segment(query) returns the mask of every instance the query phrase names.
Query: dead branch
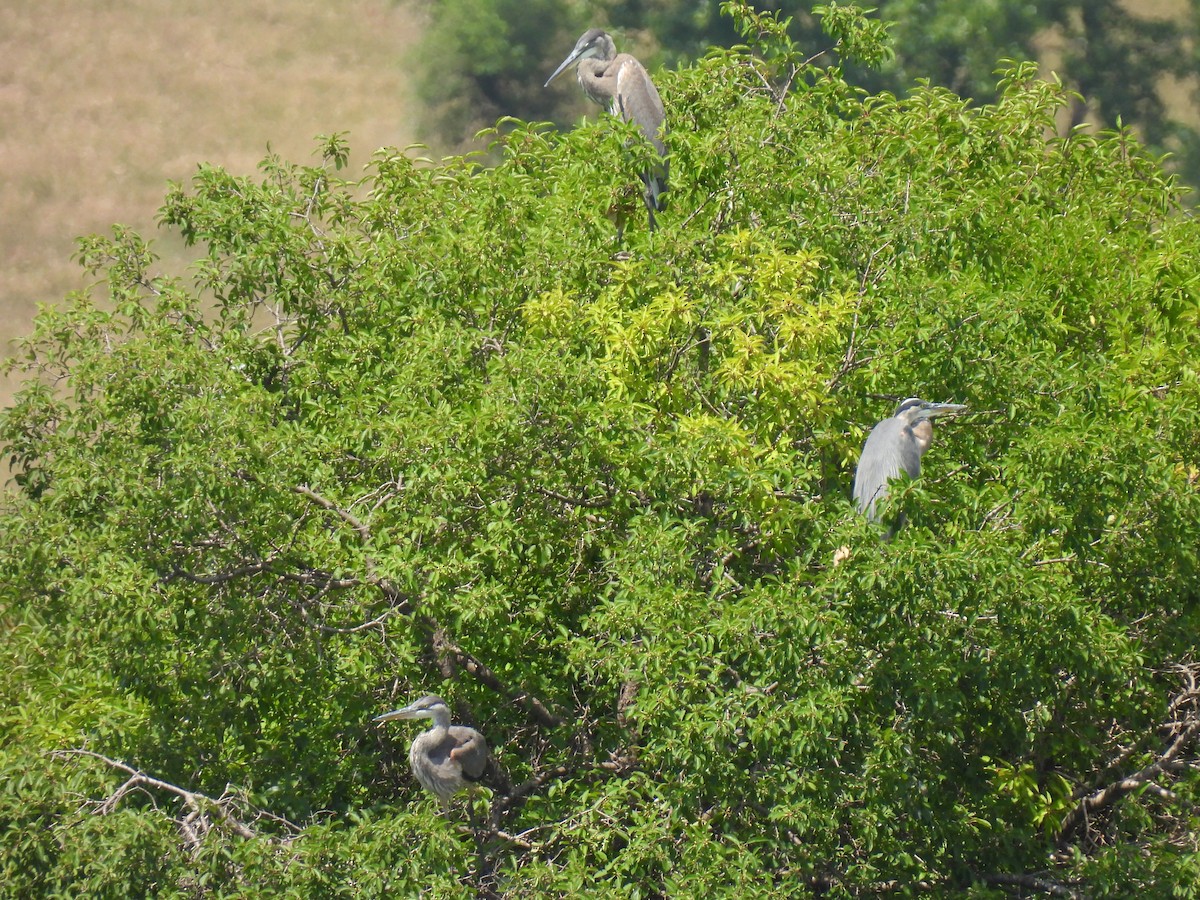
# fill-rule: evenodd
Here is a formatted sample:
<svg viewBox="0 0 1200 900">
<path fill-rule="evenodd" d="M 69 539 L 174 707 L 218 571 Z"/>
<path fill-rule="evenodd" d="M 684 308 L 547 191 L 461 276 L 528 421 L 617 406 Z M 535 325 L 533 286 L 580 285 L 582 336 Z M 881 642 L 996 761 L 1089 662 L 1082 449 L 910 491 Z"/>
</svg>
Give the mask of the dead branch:
<svg viewBox="0 0 1200 900">
<path fill-rule="evenodd" d="M 585 508 L 603 508 L 611 505 L 612 500 L 611 496 L 592 498 L 583 497 L 579 498 L 567 496 L 554 490 L 536 485 L 532 485 L 533 490 L 549 498 L 558 500 L 571 506 Z"/>
<path fill-rule="evenodd" d="M 1085 795 L 1065 816 L 1059 829 L 1058 846 L 1065 847 L 1094 815 L 1112 807 L 1129 794 L 1143 789 L 1163 799 L 1174 798 L 1173 792 L 1157 783 L 1162 776 L 1200 767 L 1200 760 L 1184 757 L 1184 752 L 1200 738 L 1200 707 L 1196 693 L 1196 671 L 1193 666 L 1179 667 L 1184 674 L 1185 686 L 1167 705 L 1171 715 L 1178 717 L 1167 725 L 1171 738 L 1165 749 L 1148 765 L 1136 772 Z"/>
<path fill-rule="evenodd" d="M 572 763 L 561 764 L 536 773 L 517 786 L 511 788 L 493 807 L 493 821 L 498 822 L 501 817 L 517 808 L 549 782 L 560 779 L 580 775 L 586 780 L 611 777 L 625 777 L 637 769 L 636 756 L 627 750 L 612 753 L 609 759 L 602 762 L 585 762 L 578 759 Z"/>
<path fill-rule="evenodd" d="M 167 575 L 167 580 L 180 579 L 194 583 L 210 585 L 220 584 L 241 578 L 261 574 L 270 569 L 274 561 L 272 558 L 254 563 L 246 564 L 211 574 L 196 574 L 183 569 L 177 566 Z"/>
<path fill-rule="evenodd" d="M 343 509 L 305 485 L 298 485 L 293 488 L 294 492 L 308 498 L 322 508 L 334 513 L 356 531 L 364 544 L 369 544 L 373 536 L 368 526 L 347 510 Z"/>
<path fill-rule="evenodd" d="M 550 781 L 570 775 L 573 771 L 572 767 L 565 765 L 560 765 L 536 774 L 512 789 L 494 804 L 492 813 L 494 821 L 498 822 L 500 818 L 509 812 L 521 806 L 526 800 L 543 786 Z"/>
<path fill-rule="evenodd" d="M 190 847 L 195 847 L 211 827 L 210 820 L 217 820 L 243 839 L 250 840 L 260 836 L 231 810 L 235 799 L 227 793 L 218 798 L 192 791 L 151 776 L 134 767 L 99 753 L 80 748 L 54 751 L 53 756 L 60 759 L 83 756 L 95 759 L 128 775 L 128 779 L 110 795 L 96 805 L 95 812 L 99 815 L 109 815 L 130 792 L 139 789 L 155 789 L 169 793 L 180 799 L 188 810 L 186 815 L 176 820 Z M 272 814 L 271 818 L 283 823 L 294 832 L 300 830 L 293 824 Z"/>
<path fill-rule="evenodd" d="M 498 693 L 508 697 L 526 707 L 538 723 L 547 727 L 559 727 L 565 721 L 551 712 L 542 701 L 527 691 L 520 689 L 511 689 L 486 665 L 448 639 L 443 629 L 436 629 L 432 636 L 436 652 L 441 656 L 448 655 L 453 657 L 456 664 L 464 669 L 481 683 Z"/>
</svg>

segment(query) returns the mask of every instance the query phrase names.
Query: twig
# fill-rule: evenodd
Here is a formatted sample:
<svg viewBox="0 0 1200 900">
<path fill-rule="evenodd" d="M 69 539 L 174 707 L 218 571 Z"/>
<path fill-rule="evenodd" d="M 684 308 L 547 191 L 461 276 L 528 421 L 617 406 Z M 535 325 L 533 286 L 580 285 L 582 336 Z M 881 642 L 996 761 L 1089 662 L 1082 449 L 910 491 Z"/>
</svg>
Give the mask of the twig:
<svg viewBox="0 0 1200 900">
<path fill-rule="evenodd" d="M 336 514 L 357 532 L 364 544 L 370 543 L 372 536 L 369 527 L 352 514 L 316 492 L 306 485 L 299 485 L 292 488 L 295 493 L 305 496 L 321 507 Z"/>
<path fill-rule="evenodd" d="M 129 765 L 101 754 L 81 748 L 72 748 L 53 752 L 55 758 L 66 758 L 72 756 L 84 756 L 96 759 L 130 776 L 127 781 L 97 807 L 97 814 L 104 815 L 112 812 L 116 806 L 131 790 L 141 787 L 155 788 L 173 794 L 182 800 L 192 812 L 179 822 L 194 844 L 197 837 L 195 822 L 210 815 L 227 825 L 234 833 L 248 840 L 258 837 L 255 831 L 227 810 L 228 798 L 213 798 L 207 795 L 189 790 L 153 777 Z M 285 823 L 290 827 L 297 830 L 291 823 Z M 274 816 L 279 822 L 287 821 Z"/>
<path fill-rule="evenodd" d="M 1076 558 L 1073 554 L 1054 558 L 1034 560 L 1031 565 L 1038 567 L 1073 562 Z"/>
<path fill-rule="evenodd" d="M 551 489 L 536 485 L 530 485 L 536 492 L 552 499 L 558 500 L 571 506 L 585 508 L 602 508 L 611 505 L 612 499 L 611 495 L 597 498 L 589 498 L 585 497 L 579 498 L 567 496 Z"/>
<path fill-rule="evenodd" d="M 519 805 L 527 798 L 549 781 L 567 776 L 573 772 L 571 768 L 565 765 L 560 765 L 553 768 L 537 774 L 518 785 L 497 804 L 496 815 L 502 815 Z"/>
</svg>

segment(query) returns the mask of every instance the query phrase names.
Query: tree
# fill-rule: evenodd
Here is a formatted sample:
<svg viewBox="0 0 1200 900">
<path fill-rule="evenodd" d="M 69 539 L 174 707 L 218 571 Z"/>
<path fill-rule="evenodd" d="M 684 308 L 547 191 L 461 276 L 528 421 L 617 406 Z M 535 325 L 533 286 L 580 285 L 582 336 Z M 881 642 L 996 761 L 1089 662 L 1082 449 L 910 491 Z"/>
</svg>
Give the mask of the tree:
<svg viewBox="0 0 1200 900">
<path fill-rule="evenodd" d="M 1185 83 L 1196 76 L 1196 64 L 1187 48 L 1195 28 L 1195 11 L 1181 2 L 1174 17 L 1156 18 L 1139 15 L 1139 5 L 1112 0 L 1057 0 L 1047 3 L 1005 2 L 982 4 L 950 0 L 889 0 L 880 4 L 880 15 L 895 23 L 896 60 L 881 80 L 867 75 L 864 81 L 874 87 L 901 91 L 915 78 L 927 78 L 960 94 L 987 101 L 994 98 L 992 72 L 998 59 L 1040 59 L 1050 62 L 1067 88 L 1077 94 L 1059 129 L 1090 123 L 1111 130 L 1124 121 L 1138 128 L 1144 141 L 1161 152 L 1171 150 L 1179 155 L 1178 165 L 1194 185 L 1200 172 L 1200 163 L 1191 151 L 1197 123 L 1180 121 L 1168 113 L 1162 94 L 1170 79 Z"/>
<path fill-rule="evenodd" d="M 719 51 L 661 80 L 674 126 L 671 205 L 654 236 L 630 226 L 618 246 L 608 212 L 638 209 L 642 147 L 611 117 L 565 135 L 522 123 L 497 136 L 497 166 L 382 152 L 361 184 L 338 180 L 345 144 L 327 138 L 324 165 L 304 168 L 269 158 L 257 180 L 206 167 L 168 196 L 161 218 L 201 249 L 194 283 L 157 273 L 147 244 L 126 230 L 84 242 L 81 257 L 108 289 L 45 312 L 25 349 L 30 379 L 1 426 L 19 474 L 0 532 L 4 642 L 0 881 L 12 895 L 573 896 L 1061 895 L 1188 896 L 1200 865 L 1193 843 L 1200 719 L 1197 671 L 1200 390 L 1196 373 L 1199 236 L 1170 179 L 1127 131 L 1046 139 L 1066 95 L 1022 64 L 1003 73 L 996 103 L 978 107 L 941 88 L 868 96 L 794 46 L 777 20 L 731 5 L 750 47 Z M 405 768 L 407 732 L 372 728 L 370 716 L 433 689 L 485 734 L 516 786 L 475 830 L 422 794 Z M 973 415 L 943 429 L 918 481 L 892 491 L 911 521 L 890 544 L 848 502 L 854 460 L 869 427 L 908 394 L 968 403 Z M 828 7 L 822 20 L 846 56 L 882 57 L 881 33 L 852 9 Z"/>
<path fill-rule="evenodd" d="M 1086 122 L 1105 130 L 1131 124 L 1154 153 L 1172 153 L 1171 167 L 1193 186 L 1200 182 L 1197 123 L 1169 111 L 1164 94 L 1176 84 L 1194 93 L 1197 68 L 1192 46 L 1198 24 L 1194 4 L 1180 1 L 1172 16 L 1147 17 L 1136 4 L 1117 0 L 1056 0 L 1039 3 L 1010 0 L 982 3 L 965 0 L 879 0 L 873 13 L 894 32 L 887 65 L 860 65 L 853 55 L 842 60 L 848 80 L 873 92 L 905 93 L 922 78 L 982 104 L 996 101 L 995 71 L 1005 60 L 1040 60 L 1077 95 L 1055 124 L 1061 132 Z M 652 66 L 685 64 L 702 56 L 709 46 L 732 47 L 741 36 L 716 2 L 613 0 L 593 4 L 505 5 L 499 0 L 430 0 L 437 13 L 429 37 L 422 95 L 435 109 L 434 135 L 452 142 L 466 141 L 479 125 L 502 115 L 551 119 L 565 124 L 587 107 L 582 100 L 535 89 L 583 28 L 597 24 L 625 29 L 628 46 Z M 815 57 L 831 51 L 817 16 L 769 0 L 751 5 L 761 11 L 787 13 L 791 37 Z"/>
<path fill-rule="evenodd" d="M 543 83 L 578 35 L 563 5 L 555 0 L 429 0 L 429 22 L 420 53 L 413 66 L 418 94 L 424 102 L 427 125 L 434 136 L 452 144 L 468 142 L 476 131 L 492 124 L 502 115 L 544 120 L 561 116 L 562 94 L 543 89 Z"/>
</svg>

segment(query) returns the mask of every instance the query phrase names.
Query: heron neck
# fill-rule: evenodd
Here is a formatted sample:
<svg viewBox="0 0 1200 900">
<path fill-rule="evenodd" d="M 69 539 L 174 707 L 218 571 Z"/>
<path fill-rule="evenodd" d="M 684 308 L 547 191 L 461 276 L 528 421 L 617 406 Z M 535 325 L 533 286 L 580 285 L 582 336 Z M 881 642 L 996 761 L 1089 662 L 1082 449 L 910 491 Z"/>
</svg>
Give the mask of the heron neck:
<svg viewBox="0 0 1200 900">
<path fill-rule="evenodd" d="M 439 740 L 446 735 L 450 725 L 450 716 L 448 710 L 440 709 L 435 711 L 432 717 L 432 723 L 428 733 L 435 735 Z"/>
<path fill-rule="evenodd" d="M 577 67 L 577 78 L 580 86 L 587 97 L 602 106 L 608 106 L 612 100 L 615 84 L 610 83 L 611 79 L 605 80 L 606 70 L 610 62 L 593 57 L 582 60 Z"/>
<path fill-rule="evenodd" d="M 919 454 L 922 455 L 927 451 L 931 443 L 932 435 L 932 425 L 928 419 L 923 419 L 912 427 L 912 431 L 917 444 Z"/>
</svg>

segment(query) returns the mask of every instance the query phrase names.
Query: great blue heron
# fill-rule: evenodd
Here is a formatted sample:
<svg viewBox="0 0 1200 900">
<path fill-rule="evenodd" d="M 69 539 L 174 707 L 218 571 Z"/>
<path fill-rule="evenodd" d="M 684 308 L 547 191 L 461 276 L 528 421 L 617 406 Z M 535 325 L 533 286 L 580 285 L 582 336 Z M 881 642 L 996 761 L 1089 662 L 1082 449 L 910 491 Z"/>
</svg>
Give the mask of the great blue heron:
<svg viewBox="0 0 1200 900">
<path fill-rule="evenodd" d="M 611 113 L 636 124 L 659 153 L 661 164 L 640 176 L 645 185 L 643 196 L 648 212 L 651 231 L 656 228 L 654 211 L 661 211 L 665 204 L 661 196 L 667 189 L 668 163 L 663 139 L 666 133 L 664 108 L 656 88 L 642 64 L 629 53 L 617 53 L 612 37 L 602 29 L 594 28 L 585 32 L 578 40 L 573 49 L 546 82 L 545 87 L 573 63 L 577 63 L 577 78 L 584 92 L 591 100 L 608 107 Z"/>
<path fill-rule="evenodd" d="M 396 719 L 433 719 L 433 726 L 416 737 L 411 744 L 409 758 L 412 771 L 423 787 L 437 796 L 445 807 L 455 793 L 483 780 L 490 774 L 493 764 L 484 736 L 476 730 L 466 726 L 450 724 L 451 711 L 443 699 L 435 695 L 427 695 L 406 707 L 376 716 L 373 721 L 381 723 Z"/>
<path fill-rule="evenodd" d="M 965 409 L 965 405 L 950 403 L 935 403 L 916 398 L 909 398 L 900 403 L 894 415 L 878 423 L 870 433 L 864 445 L 856 472 L 853 490 L 853 497 L 860 511 L 865 513 L 871 521 L 878 521 L 881 513 L 878 507 L 887 495 L 889 481 L 905 473 L 911 478 L 916 478 L 920 472 L 921 458 L 929 448 L 932 437 L 931 418 Z M 902 514 L 888 532 L 890 538 L 903 523 Z"/>
</svg>

